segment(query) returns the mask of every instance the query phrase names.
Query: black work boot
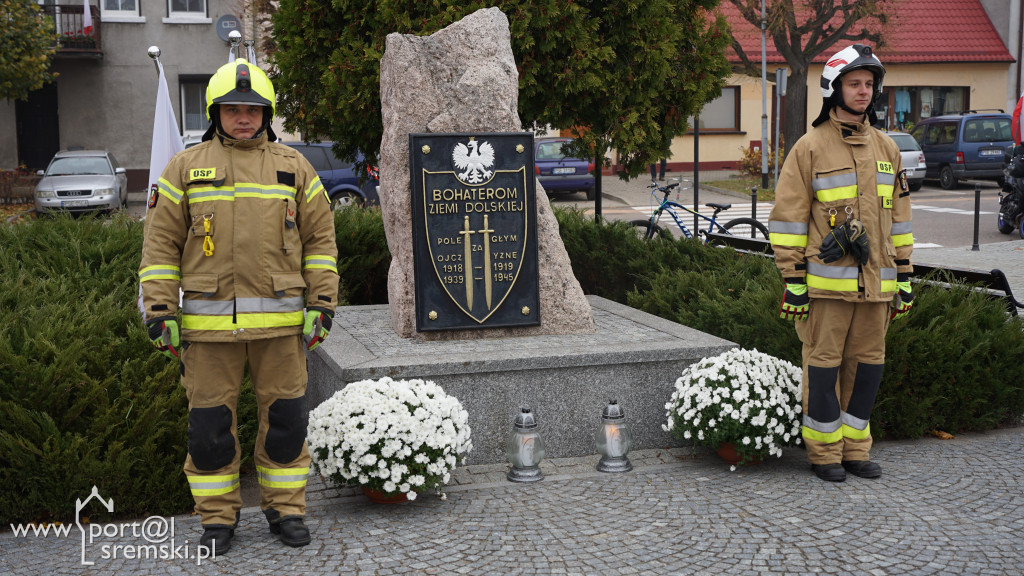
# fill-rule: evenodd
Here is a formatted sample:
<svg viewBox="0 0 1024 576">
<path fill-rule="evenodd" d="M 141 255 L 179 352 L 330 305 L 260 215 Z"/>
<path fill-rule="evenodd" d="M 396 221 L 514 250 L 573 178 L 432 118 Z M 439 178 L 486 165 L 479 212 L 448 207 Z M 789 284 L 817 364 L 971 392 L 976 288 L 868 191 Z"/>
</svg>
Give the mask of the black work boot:
<svg viewBox="0 0 1024 576">
<path fill-rule="evenodd" d="M 881 469 L 878 464 L 869 460 L 843 460 L 842 467 L 849 473 L 859 477 L 873 479 L 881 476 Z"/>
<path fill-rule="evenodd" d="M 210 549 L 214 557 L 219 556 L 225 553 L 230 549 L 232 540 L 234 533 L 234 526 L 219 524 L 211 524 L 209 525 L 203 525 L 204 532 L 199 541 L 200 545 L 204 546 Z"/>
<path fill-rule="evenodd" d="M 841 465 L 836 463 L 832 463 L 830 464 L 821 464 L 823 465 L 812 464 L 811 467 L 813 471 L 819 479 L 831 482 L 843 482 L 846 478 L 846 473 Z"/>
<path fill-rule="evenodd" d="M 300 547 L 308 545 L 311 541 L 311 536 L 308 528 L 304 525 L 303 517 L 298 515 L 284 516 L 282 517 L 278 511 L 271 508 L 264 511 L 269 523 L 269 527 L 272 534 L 278 535 L 281 541 L 285 544 L 292 547 Z"/>
</svg>

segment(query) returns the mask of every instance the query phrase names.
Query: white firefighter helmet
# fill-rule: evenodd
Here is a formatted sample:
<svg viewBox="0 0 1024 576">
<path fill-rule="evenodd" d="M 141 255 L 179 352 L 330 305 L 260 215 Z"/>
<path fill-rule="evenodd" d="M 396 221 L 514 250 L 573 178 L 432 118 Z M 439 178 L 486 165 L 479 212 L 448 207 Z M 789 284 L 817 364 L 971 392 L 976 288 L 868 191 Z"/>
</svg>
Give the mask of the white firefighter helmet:
<svg viewBox="0 0 1024 576">
<path fill-rule="evenodd" d="M 874 91 L 876 96 L 881 93 L 885 72 L 885 68 L 877 57 L 873 53 L 870 47 L 859 44 L 855 44 L 843 49 L 831 57 L 827 62 L 823 70 L 820 83 L 822 96 L 826 101 L 830 98 L 837 87 L 834 81 L 847 72 L 858 69 L 868 69 L 875 75 Z"/>
<path fill-rule="evenodd" d="M 843 100 L 841 88 L 837 81 L 842 75 L 857 69 L 866 69 L 872 72 L 874 79 L 874 88 L 871 101 L 866 112 L 869 120 L 873 123 L 876 119 L 873 105 L 881 95 L 885 73 L 885 68 L 869 46 L 854 44 L 836 53 L 829 59 L 824 67 L 820 81 L 821 91 L 823 98 L 822 108 L 817 118 L 812 122 L 812 126 L 816 127 L 828 120 L 830 110 L 835 107 L 839 107 L 852 113 Z"/>
</svg>

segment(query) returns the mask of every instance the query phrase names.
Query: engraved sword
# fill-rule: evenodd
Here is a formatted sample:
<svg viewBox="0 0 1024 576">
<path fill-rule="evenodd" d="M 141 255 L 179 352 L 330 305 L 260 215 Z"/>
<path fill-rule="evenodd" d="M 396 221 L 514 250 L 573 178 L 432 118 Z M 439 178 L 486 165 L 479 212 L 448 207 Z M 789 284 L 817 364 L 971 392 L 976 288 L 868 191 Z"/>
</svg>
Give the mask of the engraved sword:
<svg viewBox="0 0 1024 576">
<path fill-rule="evenodd" d="M 479 230 L 483 237 L 484 251 L 484 268 L 485 296 L 486 304 L 489 311 L 491 309 L 492 295 L 492 272 L 490 242 L 490 235 L 495 231 L 489 228 L 488 215 L 484 214 L 484 220 L 483 229 Z"/>
<path fill-rule="evenodd" d="M 459 232 L 464 238 L 464 280 L 466 288 L 467 309 L 472 312 L 474 299 L 473 288 L 472 263 L 472 248 L 470 238 L 475 232 L 470 229 L 469 216 L 464 216 L 464 230 Z"/>
</svg>

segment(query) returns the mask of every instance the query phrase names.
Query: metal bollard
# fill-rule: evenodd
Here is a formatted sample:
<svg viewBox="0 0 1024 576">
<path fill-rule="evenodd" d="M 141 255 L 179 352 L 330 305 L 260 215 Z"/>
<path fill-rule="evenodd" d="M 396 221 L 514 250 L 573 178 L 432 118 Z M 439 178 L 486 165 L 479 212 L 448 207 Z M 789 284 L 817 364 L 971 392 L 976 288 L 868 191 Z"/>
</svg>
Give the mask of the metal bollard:
<svg viewBox="0 0 1024 576">
<path fill-rule="evenodd" d="M 981 191 L 980 184 L 975 184 L 975 199 L 974 222 L 974 230 L 972 251 L 980 251 L 979 242 L 979 229 L 980 213 Z"/>
<path fill-rule="evenodd" d="M 757 187 L 752 187 L 751 192 L 751 218 L 755 220 L 757 219 L 757 204 L 758 200 L 757 195 Z M 757 229 L 751 225 L 750 238 L 756 238 Z"/>
</svg>

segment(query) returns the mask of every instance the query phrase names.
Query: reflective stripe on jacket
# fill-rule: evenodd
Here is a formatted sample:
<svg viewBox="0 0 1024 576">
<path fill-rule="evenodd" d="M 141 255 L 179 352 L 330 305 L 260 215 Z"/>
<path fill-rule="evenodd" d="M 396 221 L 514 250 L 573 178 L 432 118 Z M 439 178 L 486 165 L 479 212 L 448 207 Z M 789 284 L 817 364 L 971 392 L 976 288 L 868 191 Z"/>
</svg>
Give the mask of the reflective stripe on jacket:
<svg viewBox="0 0 1024 576">
<path fill-rule="evenodd" d="M 307 305 L 334 310 L 338 291 L 337 250 L 330 202 L 314 169 L 300 153 L 289 147 L 259 139 L 241 141 L 217 137 L 177 154 L 169 163 L 158 182 L 156 201 L 147 213 L 140 279 L 147 318 L 174 315 L 179 307 L 179 287 L 183 293 L 181 304 L 183 339 L 195 341 L 225 341 L 252 340 L 300 333 Z"/>
<path fill-rule="evenodd" d="M 802 137 L 788 154 L 776 187 L 776 199 L 769 221 L 770 240 L 776 255 L 776 263 L 784 278 L 805 278 L 810 297 L 843 299 L 849 301 L 890 301 L 896 292 L 897 273 L 910 273 L 913 269 L 910 258 L 913 246 L 909 192 L 901 189 L 898 176 L 902 169 L 899 148 L 887 135 L 865 123 L 841 123 L 833 110 L 829 121 L 814 128 Z M 869 261 L 860 267 L 851 254 L 827 265 L 817 257 L 821 243 L 830 229 L 830 213 L 834 214 L 836 226 L 846 221 L 848 208 L 852 217 L 860 219 L 865 225 L 870 251 Z"/>
</svg>

